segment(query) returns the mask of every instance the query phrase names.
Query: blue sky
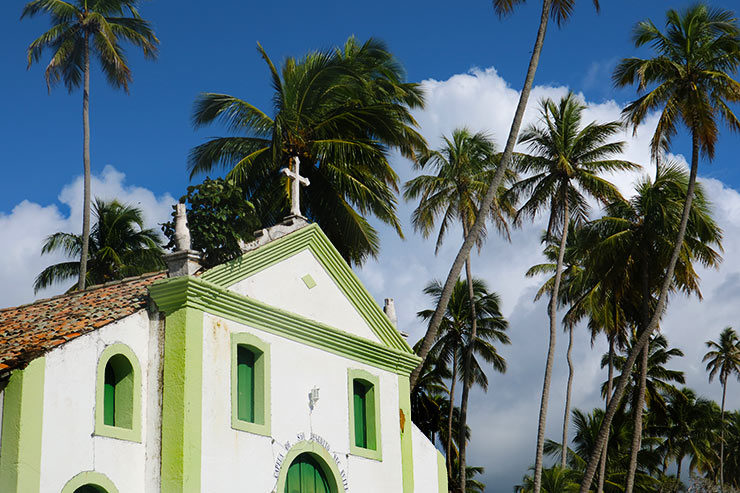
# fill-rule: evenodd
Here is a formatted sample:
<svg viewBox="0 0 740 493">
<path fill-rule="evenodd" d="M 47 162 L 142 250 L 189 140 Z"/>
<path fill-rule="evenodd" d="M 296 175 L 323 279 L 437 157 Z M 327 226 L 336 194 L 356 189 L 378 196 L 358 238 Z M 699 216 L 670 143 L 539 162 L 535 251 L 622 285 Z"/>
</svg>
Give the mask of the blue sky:
<svg viewBox="0 0 740 493">
<path fill-rule="evenodd" d="M 158 62 L 151 62 L 130 51 L 134 80 L 130 95 L 110 89 L 98 72 L 93 73 L 91 98 L 93 193 L 142 206 L 152 226 L 166 218 L 172 203 L 187 187 L 186 157 L 190 149 L 208 137 L 225 133 L 217 126 L 195 131 L 189 121 L 193 100 L 200 91 L 226 92 L 269 110 L 271 92 L 267 70 L 254 48 L 259 40 L 274 60 L 341 43 L 352 33 L 363 39 L 372 36 L 385 40 L 407 69 L 409 81 L 423 81 L 428 93 L 428 108 L 417 114 L 423 133 L 436 146 L 439 134 L 460 125 L 491 130 L 499 143 L 504 142 L 529 57 L 539 13 L 534 1 L 504 20 L 496 18 L 489 1 L 425 2 L 378 0 L 374 2 L 225 2 L 146 2 L 141 11 L 153 24 L 162 44 Z M 2 177 L 0 190 L 0 308 L 32 301 L 31 280 L 45 266 L 62 259 L 38 256 L 43 237 L 57 231 L 79 231 L 81 175 L 81 92 L 67 93 L 61 86 L 48 95 L 43 76 L 45 62 L 26 70 L 25 49 L 48 25 L 46 18 L 18 21 L 24 1 L 0 1 L 0 90 L 3 95 L 0 141 Z M 546 341 L 546 306 L 531 301 L 541 280 L 524 278 L 527 268 L 540 260 L 542 220 L 512 233 L 512 246 L 492 234 L 474 261 L 474 270 L 502 295 L 504 315 L 509 319 L 512 345 L 500 350 L 510 363 L 507 375 L 490 375 L 490 393 L 473 393 L 470 414 L 475 433 L 469 462 L 485 466 L 488 491 L 510 491 L 532 462 Z M 633 48 L 629 34 L 635 22 L 649 17 L 662 24 L 666 7 L 684 8 L 689 1 L 602 0 L 602 13 L 595 14 L 590 1 L 580 0 L 574 18 L 560 29 L 552 23 L 537 75 L 533 97 L 560 97 L 569 89 L 581 93 L 589 106 L 587 119 L 617 119 L 623 105 L 635 96 L 634 89 L 613 90 L 609 75 L 620 58 L 642 53 Z M 735 164 L 740 137 L 723 130 L 714 163 L 701 163 L 700 174 L 715 207 L 717 220 L 725 230 L 725 262 L 718 271 L 700 270 L 705 301 L 676 299 L 662 323 L 670 341 L 687 353 L 675 366 L 687 372 L 687 383 L 701 394 L 719 400 L 719 385 L 709 385 L 701 362 L 705 340 L 716 337 L 722 328 L 740 321 L 740 309 L 735 296 L 740 287 L 740 173 Z M 398 210 L 408 237 L 402 242 L 388 227 L 379 227 L 382 251 L 379 260 L 370 262 L 358 273 L 377 300 L 395 296 L 401 326 L 415 342 L 424 332 L 414 313 L 430 304 L 420 292 L 429 279 L 445 276 L 459 245 L 454 232 L 435 258 L 432 243 L 414 235 L 408 221 L 414 204 L 401 203 Z M 599 340 L 593 349 L 585 332 L 579 332 L 574 353 L 578 366 L 573 405 L 587 410 L 599 404 L 598 388 L 604 377 L 597 364 L 605 345 Z M 547 431 L 549 437 L 559 437 L 566 371 L 562 335 L 558 345 Z M 649 121 L 636 137 L 624 134 L 629 143 L 626 158 L 647 164 L 646 145 L 652 131 Z M 407 162 L 393 157 L 393 164 L 404 181 L 413 174 Z M 689 156 L 688 139 L 680 135 L 672 152 Z M 729 408 L 740 408 L 740 391 L 728 392 Z M 634 175 L 614 178 L 627 195 Z M 710 1 L 716 7 L 736 8 L 735 1 Z M 68 286 L 58 286 L 42 296 L 62 292 Z"/>
<path fill-rule="evenodd" d="M 135 78 L 129 95 L 109 88 L 97 71 L 93 76 L 91 93 L 93 173 L 110 163 L 126 173 L 130 180 L 160 193 L 167 191 L 178 197 L 189 182 L 184 166 L 188 150 L 208 136 L 220 134 L 218 127 L 194 131 L 189 120 L 193 100 L 200 91 L 226 92 L 268 108 L 270 91 L 266 70 L 254 47 L 259 40 L 277 62 L 287 55 L 300 55 L 311 49 L 329 47 L 354 34 L 361 38 L 372 36 L 385 40 L 407 68 L 409 80 L 444 79 L 474 67 L 495 67 L 499 74 L 516 89 L 521 83 L 534 36 L 538 2 L 531 2 L 503 21 L 495 16 L 489 1 L 423 2 L 380 0 L 372 3 L 319 1 L 311 2 L 177 2 L 145 2 L 141 13 L 152 22 L 162 43 L 158 62 L 147 62 L 131 49 L 130 59 Z M 0 3 L 0 30 L 3 40 L 0 46 L 0 90 L 4 97 L 0 134 L 4 178 L 0 187 L 0 212 L 7 212 L 24 198 L 44 204 L 54 202 L 60 186 L 81 170 L 81 92 L 68 93 L 62 86 L 47 94 L 43 74 L 45 62 L 26 70 L 25 51 L 28 44 L 49 25 L 45 18 L 18 21 L 24 1 L 7 1 Z M 576 16 L 560 29 L 552 24 L 537 76 L 537 84 L 569 85 L 581 91 L 591 101 L 613 98 L 622 103 L 634 95 L 631 90 L 614 91 L 609 81 L 610 70 L 619 58 L 635 53 L 628 36 L 635 21 L 649 17 L 661 22 L 666 6 L 682 7 L 689 2 L 603 1 L 601 15 L 596 15 L 589 1 L 579 1 Z M 703 171 L 732 184 L 740 182 L 740 173 L 732 166 L 738 137 L 727 134 L 722 138 L 716 163 Z M 731 2 L 713 2 L 731 8 Z"/>
</svg>

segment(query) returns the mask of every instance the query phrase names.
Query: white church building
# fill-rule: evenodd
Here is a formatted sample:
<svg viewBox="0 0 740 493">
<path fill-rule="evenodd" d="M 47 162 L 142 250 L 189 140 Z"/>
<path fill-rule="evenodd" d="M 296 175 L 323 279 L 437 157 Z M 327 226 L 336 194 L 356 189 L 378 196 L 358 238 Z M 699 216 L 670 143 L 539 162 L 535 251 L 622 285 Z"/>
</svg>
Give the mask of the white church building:
<svg viewBox="0 0 740 493">
<path fill-rule="evenodd" d="M 114 282 L 0 311 L 0 493 L 173 493 L 177 492 L 324 493 L 447 493 L 445 462 L 439 452 L 411 421 L 409 376 L 419 361 L 397 329 L 317 225 L 295 218 L 266 231 L 237 259 L 208 270 L 199 269 L 195 252 L 185 250 L 169 255 L 169 271 Z"/>
</svg>

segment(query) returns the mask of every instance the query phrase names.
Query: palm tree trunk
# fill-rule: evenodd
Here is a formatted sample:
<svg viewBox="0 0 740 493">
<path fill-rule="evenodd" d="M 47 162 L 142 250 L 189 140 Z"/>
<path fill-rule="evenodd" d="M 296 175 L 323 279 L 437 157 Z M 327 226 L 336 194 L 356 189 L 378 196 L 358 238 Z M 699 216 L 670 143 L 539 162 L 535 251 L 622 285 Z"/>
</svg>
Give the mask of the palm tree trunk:
<svg viewBox="0 0 740 493">
<path fill-rule="evenodd" d="M 465 264 L 470 306 L 471 326 L 470 340 L 465 348 L 463 365 L 463 389 L 461 399 L 459 431 L 459 451 L 458 458 L 460 486 L 462 492 L 466 492 L 466 442 L 467 420 L 467 411 L 470 387 L 472 384 L 472 365 L 474 342 L 477 337 L 477 318 L 473 285 L 473 280 L 470 255 L 468 257 Z M 462 220 L 464 238 L 467 238 L 469 232 L 466 221 Z"/>
<path fill-rule="evenodd" d="M 721 430 L 720 453 L 720 493 L 724 493 L 723 487 L 724 475 L 724 442 L 725 420 L 724 416 L 725 414 L 725 403 L 727 383 L 726 378 L 723 384 L 723 392 L 721 408 Z"/>
<path fill-rule="evenodd" d="M 543 0 L 541 17 L 538 32 L 530 60 L 525 80 L 500 164 L 481 203 L 480 211 L 486 213 L 479 213 L 473 226 L 462 245 L 454 261 L 446 280 L 438 303 L 423 341 L 419 352 L 422 362 L 412 373 L 410 377 L 411 389 L 418 380 L 423 362 L 430 350 L 435 339 L 444 314 L 446 310 L 455 284 L 472 248 L 487 217 L 504 176 L 505 171 L 511 164 L 514 147 L 518 139 L 518 135 L 533 83 L 545 37 L 552 0 Z"/>
<path fill-rule="evenodd" d="M 448 479 L 452 480 L 452 458 L 451 454 L 452 446 L 453 413 L 454 407 L 454 398 L 457 376 L 457 359 L 458 361 L 457 351 L 455 351 L 453 355 L 453 359 L 452 380 L 449 395 L 450 395 L 449 402 L 448 422 L 446 447 Z"/>
<path fill-rule="evenodd" d="M 587 493 L 593 480 L 601 451 L 605 444 L 606 435 L 623 394 L 629 377 L 637 357 L 649 340 L 653 332 L 656 328 L 665 308 L 668 291 L 671 285 L 676 265 L 684 240 L 693 199 L 698 169 L 699 147 L 698 133 L 692 129 L 692 159 L 685 203 L 681 221 L 675 244 L 661 288 L 656 307 L 652 314 L 650 322 L 630 352 L 622 372 L 618 380 L 614 395 L 609 405 L 596 440 L 594 451 L 589 459 L 580 488 L 578 493 Z"/>
<path fill-rule="evenodd" d="M 629 467 L 626 482 L 625 493 L 632 493 L 634 486 L 634 481 L 636 472 L 638 455 L 641 446 L 643 410 L 645 395 L 649 349 L 649 345 L 646 345 L 642 352 L 642 359 L 640 363 L 640 379 L 636 401 L 633 406 L 633 418 L 634 422 L 633 435 L 631 446 Z"/>
<path fill-rule="evenodd" d="M 614 342 L 615 335 L 613 333 L 609 338 L 608 374 L 606 401 L 607 409 L 609 405 L 611 397 L 613 384 L 613 372 Z M 607 437 L 605 441 L 606 446 L 603 447 L 601 458 L 598 482 L 597 493 L 603 493 L 606 474 L 606 468 L 608 452 L 608 446 L 609 430 L 607 430 Z M 614 331 L 616 332 L 617 323 L 616 314 L 616 303 L 615 305 Z"/>
<path fill-rule="evenodd" d="M 83 202 L 82 243 L 80 257 L 80 268 L 77 289 L 81 290 L 85 289 L 85 281 L 87 269 L 87 262 L 89 246 L 90 222 L 90 135 L 89 112 L 90 70 L 90 52 L 88 35 L 85 35 L 84 66 L 83 112 L 83 164 L 84 168 L 83 185 Z"/>
<path fill-rule="evenodd" d="M 568 365 L 569 371 L 566 393 L 566 398 L 564 416 L 561 455 L 561 468 L 566 469 L 567 456 L 568 430 L 569 426 L 572 383 L 574 374 L 574 369 L 571 356 L 573 340 L 573 327 L 569 326 L 569 342 L 566 357 Z"/>
<path fill-rule="evenodd" d="M 549 342 L 541 400 L 538 427 L 537 445 L 535 463 L 533 493 L 539 493 L 541 487 L 546 421 L 551 377 L 554 360 L 554 354 L 556 342 L 557 324 L 557 307 L 559 290 L 562 276 L 562 269 L 569 226 L 569 214 L 568 199 L 566 189 L 567 184 L 563 184 L 563 228 L 558 256 L 554 283 L 549 305 Z"/>
<path fill-rule="evenodd" d="M 677 459 L 677 478 L 680 482 L 680 479 L 682 467 L 683 456 L 682 456 Z"/>
</svg>

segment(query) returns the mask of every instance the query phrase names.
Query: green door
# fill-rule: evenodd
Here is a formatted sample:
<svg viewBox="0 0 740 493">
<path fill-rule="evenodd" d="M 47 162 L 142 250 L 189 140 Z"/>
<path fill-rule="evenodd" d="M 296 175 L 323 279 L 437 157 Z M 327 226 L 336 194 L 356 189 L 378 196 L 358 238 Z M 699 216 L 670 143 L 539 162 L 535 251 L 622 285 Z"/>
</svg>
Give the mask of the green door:
<svg viewBox="0 0 740 493">
<path fill-rule="evenodd" d="M 285 493 L 332 493 L 327 478 L 321 467 L 318 463 L 310 454 L 305 453 L 298 456 L 290 466 L 287 473 Z"/>
</svg>

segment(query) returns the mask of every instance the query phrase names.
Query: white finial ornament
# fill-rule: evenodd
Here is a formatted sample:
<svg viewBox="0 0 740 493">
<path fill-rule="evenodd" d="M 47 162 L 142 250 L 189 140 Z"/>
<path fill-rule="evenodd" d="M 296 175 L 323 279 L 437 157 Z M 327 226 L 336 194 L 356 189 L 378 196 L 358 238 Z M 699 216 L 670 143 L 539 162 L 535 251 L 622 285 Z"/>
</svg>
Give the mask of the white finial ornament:
<svg viewBox="0 0 740 493">
<path fill-rule="evenodd" d="M 291 215 L 302 217 L 300 209 L 299 194 L 300 196 L 300 185 L 308 186 L 310 183 L 308 179 L 300 175 L 299 170 L 300 161 L 298 157 L 296 155 L 290 159 L 293 165 L 293 169 L 284 168 L 280 171 L 287 176 L 291 181 Z"/>
<path fill-rule="evenodd" d="M 186 204 L 182 203 L 176 203 L 175 226 L 175 235 L 176 251 L 186 251 L 191 249 L 191 238 L 189 229 L 187 225 Z"/>
</svg>

